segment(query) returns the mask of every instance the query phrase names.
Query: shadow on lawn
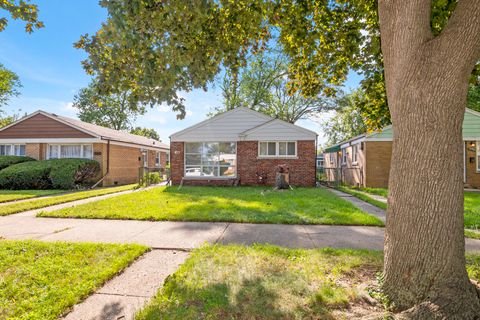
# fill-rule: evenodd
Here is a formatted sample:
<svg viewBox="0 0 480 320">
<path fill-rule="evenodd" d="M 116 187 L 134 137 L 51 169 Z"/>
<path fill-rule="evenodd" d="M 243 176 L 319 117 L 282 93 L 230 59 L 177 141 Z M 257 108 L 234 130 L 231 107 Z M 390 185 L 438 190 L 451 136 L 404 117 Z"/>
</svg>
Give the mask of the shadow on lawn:
<svg viewBox="0 0 480 320">
<path fill-rule="evenodd" d="M 200 288 L 191 288 L 179 279 L 172 276 L 167 280 L 163 292 L 163 298 L 160 303 L 156 301 L 142 312 L 139 319 L 143 320 L 166 319 L 248 319 L 264 319 L 269 320 L 298 318 L 299 314 L 307 316 L 306 312 L 313 311 L 316 316 L 326 320 L 335 319 L 322 302 L 320 297 L 305 306 L 298 306 L 291 311 L 281 310 L 280 296 L 273 290 L 267 289 L 263 284 L 263 279 L 259 277 L 242 281 L 238 290 L 233 291 L 228 284 L 222 283 L 211 284 Z"/>
</svg>

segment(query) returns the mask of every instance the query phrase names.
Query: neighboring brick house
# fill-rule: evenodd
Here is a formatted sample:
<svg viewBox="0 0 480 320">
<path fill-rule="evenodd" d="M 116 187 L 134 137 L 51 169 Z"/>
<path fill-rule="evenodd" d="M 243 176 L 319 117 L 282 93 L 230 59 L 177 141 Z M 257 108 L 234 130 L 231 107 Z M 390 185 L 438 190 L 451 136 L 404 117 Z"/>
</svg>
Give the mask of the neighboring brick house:
<svg viewBox="0 0 480 320">
<path fill-rule="evenodd" d="M 101 166 L 101 182 L 103 186 L 133 183 L 138 182 L 140 167 L 159 168 L 165 168 L 169 157 L 169 146 L 159 141 L 128 133 L 111 129 L 42 111 L 38 111 L 24 117 L 10 125 L 0 129 L 0 155 L 25 155 L 40 160 L 55 158 L 87 158 L 97 160 Z"/>
<path fill-rule="evenodd" d="M 268 116 L 244 107 L 240 107 L 220 114 L 174 134 L 170 136 L 171 160 L 171 178 L 173 184 L 182 184 L 193 185 L 232 185 L 236 184 L 249 185 L 274 185 L 276 170 L 278 165 L 288 165 L 290 172 L 290 185 L 311 187 L 315 186 L 316 133 L 298 126 Z"/>
<path fill-rule="evenodd" d="M 325 149 L 324 152 L 324 169 L 328 181 L 335 181 L 355 186 L 374 187 L 388 187 L 388 183 L 392 150 L 392 144 L 394 131 L 392 126 L 388 126 L 378 132 L 375 132 L 358 136 Z M 464 161 L 463 165 L 464 171 L 464 182 L 466 187 L 480 188 L 480 113 L 467 108 L 465 113 L 463 125 Z"/>
</svg>

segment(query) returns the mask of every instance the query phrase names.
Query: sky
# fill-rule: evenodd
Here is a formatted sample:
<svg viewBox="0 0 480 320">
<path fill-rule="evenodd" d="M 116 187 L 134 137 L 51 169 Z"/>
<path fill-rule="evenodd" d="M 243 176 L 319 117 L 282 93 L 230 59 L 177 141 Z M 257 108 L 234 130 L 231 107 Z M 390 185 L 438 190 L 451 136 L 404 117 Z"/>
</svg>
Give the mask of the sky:
<svg viewBox="0 0 480 320">
<path fill-rule="evenodd" d="M 72 45 L 85 33 L 92 34 L 96 32 L 107 18 L 107 11 L 98 5 L 98 0 L 33 0 L 39 6 L 39 19 L 44 22 L 45 27 L 30 34 L 25 33 L 23 23 L 11 20 L 5 31 L 0 32 L 0 63 L 18 75 L 23 86 L 19 97 L 12 99 L 5 109 L 8 114 L 17 113 L 21 109 L 21 114 L 33 112 L 40 109 L 49 112 L 75 118 L 76 111 L 72 104 L 75 93 L 89 84 L 91 77 L 86 74 L 82 67 L 81 63 L 87 56 L 83 50 L 75 49 Z M 174 112 L 166 105 L 157 106 L 138 118 L 135 125 L 145 127 L 153 128 L 160 134 L 161 140 L 168 143 L 170 135 L 207 118 L 207 114 L 215 107 L 221 106 L 221 94 L 219 88 L 210 87 L 208 91 L 199 90 L 178 93 L 185 98 L 187 114 L 184 120 L 177 120 Z M 320 145 L 325 141 L 319 121 L 326 121 L 328 115 L 320 115 L 320 120 L 299 120 L 297 124 L 318 133 Z M 359 75 L 351 73 L 345 85 L 346 89 L 356 87 L 361 79 Z"/>
</svg>

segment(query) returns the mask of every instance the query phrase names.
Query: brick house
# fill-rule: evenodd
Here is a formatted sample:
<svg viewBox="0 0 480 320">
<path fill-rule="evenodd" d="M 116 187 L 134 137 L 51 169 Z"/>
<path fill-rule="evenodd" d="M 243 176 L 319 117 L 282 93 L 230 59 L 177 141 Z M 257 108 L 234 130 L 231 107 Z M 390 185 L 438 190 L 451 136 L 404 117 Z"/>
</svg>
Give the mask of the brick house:
<svg viewBox="0 0 480 320">
<path fill-rule="evenodd" d="M 101 182 L 103 186 L 133 183 L 138 182 L 140 167 L 159 168 L 164 168 L 169 160 L 169 146 L 159 141 L 128 133 L 111 129 L 46 112 L 40 110 L 28 115 L 5 127 L 0 129 L 0 155 L 25 155 L 40 160 L 56 158 L 86 158 L 93 159 L 99 162 L 101 167 Z"/>
<path fill-rule="evenodd" d="M 388 187 L 388 183 L 392 150 L 392 144 L 394 133 L 393 127 L 390 125 L 380 131 L 361 135 L 327 148 L 324 151 L 324 169 L 328 181 L 338 181 L 350 185 L 368 187 L 379 187 L 384 188 Z M 464 182 L 466 187 L 480 188 L 480 113 L 466 108 L 463 125 L 463 156 Z"/>
<path fill-rule="evenodd" d="M 290 184 L 298 186 L 311 187 L 315 185 L 316 133 L 303 128 L 243 107 L 225 112 L 178 132 L 170 136 L 171 158 L 171 178 L 173 184 L 198 185 L 231 185 L 235 184 L 250 185 L 273 185 L 275 181 L 276 166 L 286 164 L 290 170 Z"/>
</svg>

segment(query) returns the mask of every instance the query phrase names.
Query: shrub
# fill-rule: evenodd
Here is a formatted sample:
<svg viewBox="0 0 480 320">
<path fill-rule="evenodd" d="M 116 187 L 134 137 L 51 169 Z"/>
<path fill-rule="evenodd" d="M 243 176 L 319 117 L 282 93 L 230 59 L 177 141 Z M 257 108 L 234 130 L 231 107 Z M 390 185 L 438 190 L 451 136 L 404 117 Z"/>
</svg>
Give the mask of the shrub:
<svg viewBox="0 0 480 320">
<path fill-rule="evenodd" d="M 97 161 L 86 159 L 53 159 L 31 162 L 26 162 L 13 165 L 0 171 L 0 189 L 72 189 L 79 185 L 91 183 L 94 178 L 98 177 L 100 171 L 100 167 Z"/>
<path fill-rule="evenodd" d="M 14 164 L 21 163 L 29 161 L 35 161 L 35 159 L 29 157 L 23 156 L 0 156 L 0 170 L 1 170 L 9 166 Z"/>
<path fill-rule="evenodd" d="M 163 181 L 163 180 L 159 172 L 152 172 L 150 173 L 145 173 L 141 180 L 139 184 L 141 186 L 148 186 L 153 184 L 157 184 Z"/>
</svg>

